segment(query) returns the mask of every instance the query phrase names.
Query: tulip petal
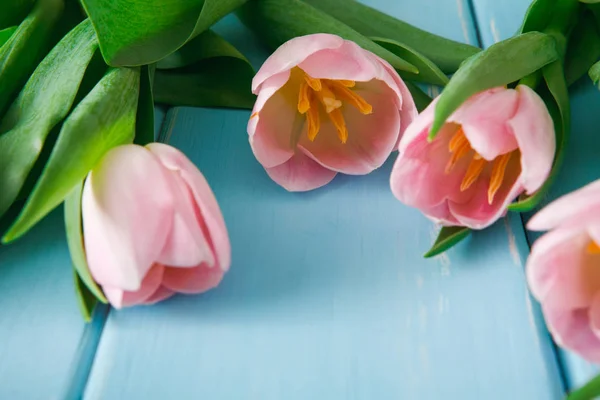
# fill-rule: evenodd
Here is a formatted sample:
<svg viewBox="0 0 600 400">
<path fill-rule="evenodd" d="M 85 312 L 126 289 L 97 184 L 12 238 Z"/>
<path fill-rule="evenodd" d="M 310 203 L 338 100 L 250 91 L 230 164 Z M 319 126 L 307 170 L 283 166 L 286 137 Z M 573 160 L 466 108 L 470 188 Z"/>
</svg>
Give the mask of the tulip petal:
<svg viewBox="0 0 600 400">
<path fill-rule="evenodd" d="M 197 216 L 198 222 L 201 226 L 205 224 L 206 230 L 205 234 L 216 256 L 220 268 L 225 271 L 229 268 L 231 261 L 231 250 L 229 238 L 224 220 L 220 209 L 216 199 L 211 189 L 203 175 L 193 163 L 180 151 L 170 146 L 158 143 L 152 143 L 147 146 L 161 161 L 166 167 L 172 170 L 178 170 L 181 176 L 193 194 L 200 215 Z"/>
<path fill-rule="evenodd" d="M 160 286 L 163 278 L 164 267 L 160 264 L 154 264 L 142 282 L 140 289 L 134 292 L 130 291 L 124 291 L 121 289 L 108 286 L 103 286 L 103 290 L 107 298 L 112 306 L 118 309 L 124 307 L 128 307 L 144 303 L 149 297 L 153 295 Z"/>
<path fill-rule="evenodd" d="M 168 174 L 171 179 L 172 190 L 175 200 L 173 224 L 166 242 L 161 254 L 156 261 L 165 265 L 179 267 L 193 267 L 204 262 L 212 266 L 215 264 L 215 257 L 206 237 L 202 229 L 205 223 L 201 223 L 201 218 L 191 191 L 184 180 L 181 177 L 179 171 L 172 171 Z"/>
<path fill-rule="evenodd" d="M 589 312 L 590 326 L 595 336 L 600 340 L 600 292 L 595 294 L 595 295 L 589 308 Z"/>
<path fill-rule="evenodd" d="M 543 307 L 544 314 L 546 321 L 556 343 L 560 345 L 576 352 L 584 358 L 592 362 L 600 362 L 600 340 L 592 331 L 590 324 L 590 320 L 587 309 L 573 309 L 563 308 Z"/>
<path fill-rule="evenodd" d="M 255 106 L 254 117 L 251 117 L 248 126 L 250 145 L 257 160 L 266 168 L 277 166 L 289 160 L 294 155 L 294 147 L 291 139 L 294 129 L 298 129 L 298 123 L 303 123 L 304 117 L 297 112 L 296 104 L 291 99 L 297 100 L 299 86 L 290 83 L 283 86 L 267 98 L 262 107 L 258 100 L 263 101 L 263 97 L 267 97 L 268 93 L 263 96 L 261 92 Z M 269 92 L 280 84 L 282 79 L 280 76 L 275 76 L 265 83 Z"/>
<path fill-rule="evenodd" d="M 268 100 L 287 83 L 290 77 L 290 71 L 286 71 L 268 78 L 262 85 L 253 108 L 251 116 L 249 120 L 247 129 L 248 133 L 251 137 L 255 134 L 256 128 L 260 119 L 260 113 Z"/>
<path fill-rule="evenodd" d="M 371 57 L 371 53 L 365 50 L 353 42 L 344 40 L 342 44 L 338 48 L 323 49 L 308 56 L 302 63 L 298 64 L 299 67 L 312 77 L 322 79 L 349 80 L 361 82 L 365 82 L 375 79 L 383 80 L 384 75 L 390 80 L 392 79 L 378 56 Z M 393 88 L 396 84 L 392 83 L 389 88 Z"/>
<path fill-rule="evenodd" d="M 221 282 L 224 272 L 218 268 L 211 268 L 205 265 L 200 265 L 193 268 L 166 268 L 162 283 L 164 287 L 176 292 L 190 294 L 202 293 L 215 287 Z"/>
<path fill-rule="evenodd" d="M 398 107 L 401 113 L 401 123 L 399 140 L 395 147 L 397 150 L 402 135 L 419 114 L 415 103 L 411 93 L 405 83 L 396 72 L 394 68 L 386 61 L 373 54 L 369 54 L 372 58 L 376 58 L 384 67 L 394 84 L 383 74 L 379 79 L 384 81 L 388 86 L 397 93 L 398 99 Z"/>
<path fill-rule="evenodd" d="M 515 115 L 519 96 L 515 90 L 507 89 L 493 89 L 474 96 L 462 105 L 448 120 L 462 125 L 463 130 L 473 149 L 489 162 L 500 155 L 515 150 L 517 146 L 517 142 L 506 122 Z"/>
<path fill-rule="evenodd" d="M 287 190 L 292 192 L 307 191 L 321 187 L 332 181 L 337 174 L 337 172 L 328 169 L 322 166 L 300 150 L 298 150 L 292 158 L 286 162 L 278 166 L 265 169 L 271 179 Z"/>
<path fill-rule="evenodd" d="M 131 291 L 139 290 L 143 279 L 162 249 L 173 221 L 173 199 L 170 186 L 166 177 L 167 172 L 151 153 L 141 146 L 128 145 L 118 147 L 108 152 L 99 164 L 89 175 L 86 181 L 82 198 L 82 207 L 84 239 L 89 268 L 94 278 L 99 284 Z"/>
<path fill-rule="evenodd" d="M 310 141 L 307 134 L 303 133 L 300 138 L 299 147 L 304 149 L 319 163 L 329 169 L 347 174 L 360 175 L 369 173 L 381 166 L 396 147 L 400 132 L 400 116 L 393 99 L 395 95 L 382 81 L 372 81 L 367 83 L 357 83 L 353 90 L 373 106 L 373 113 L 365 116 L 353 108 L 344 106 L 342 112 L 348 128 L 348 139 L 346 143 L 342 143 L 338 137 L 334 124 L 326 117 L 321 118 L 321 129 L 314 141 Z"/>
<path fill-rule="evenodd" d="M 423 142 L 427 137 L 433 121 L 435 111 L 435 107 L 440 97 L 436 97 L 421 113 L 417 115 L 404 132 L 399 143 L 398 149 L 401 154 L 405 152 L 408 148 L 412 146 L 415 141 Z M 436 140 L 437 140 L 441 133 L 436 136 Z M 442 129 L 446 128 L 447 124 Z"/>
<path fill-rule="evenodd" d="M 519 94 L 518 109 L 514 117 L 508 121 L 521 152 L 522 178 L 522 184 L 529 194 L 538 190 L 549 176 L 552 166 L 556 149 L 556 141 L 553 121 L 543 101 L 535 91 L 524 85 L 519 85 L 516 90 Z"/>
<path fill-rule="evenodd" d="M 282 45 L 267 59 L 253 79 L 252 84 L 252 92 L 257 95 L 262 83 L 269 78 L 282 72 L 287 71 L 299 64 L 311 55 L 321 50 L 339 48 L 344 44 L 344 40 L 338 36 L 330 34 L 320 33 L 322 34 L 313 34 L 294 38 L 286 42 Z"/>
<path fill-rule="evenodd" d="M 527 225 L 528 229 L 539 231 L 552 229 L 559 226 L 584 226 L 590 222 L 590 218 L 596 215 L 600 215 L 600 180 L 596 181 L 566 195 L 551 203 L 540 211 L 531 219 Z"/>
<path fill-rule="evenodd" d="M 558 229 L 544 235 L 535 242 L 528 260 L 526 269 L 530 290 L 539 301 L 548 307 L 579 308 L 589 306 L 594 294 L 600 287 L 600 270 L 594 265 L 594 261 L 586 251 L 589 239 L 586 233 L 578 230 Z"/>
<path fill-rule="evenodd" d="M 160 302 L 169 298 L 175 294 L 175 292 L 163 286 L 160 286 L 152 295 L 143 302 L 144 305 L 151 305 Z"/>
<path fill-rule="evenodd" d="M 423 130 L 408 144 L 402 139 L 401 144 L 402 150 L 394 165 L 390 178 L 391 189 L 396 198 L 407 205 L 419 208 L 429 217 L 439 221 L 444 224 L 456 225 L 457 221 L 451 214 L 448 205 L 439 206 L 448 200 L 464 203 L 469 201 L 474 195 L 474 187 L 461 193 L 460 186 L 473 154 L 468 154 L 457 162 L 453 169 L 447 173 L 446 168 L 450 155 L 447 145 L 458 128 L 453 124 L 445 124 L 432 143 L 427 142 L 428 129 Z M 412 124 L 406 134 L 412 134 Z M 446 217 L 441 214 L 447 212 Z"/>
</svg>

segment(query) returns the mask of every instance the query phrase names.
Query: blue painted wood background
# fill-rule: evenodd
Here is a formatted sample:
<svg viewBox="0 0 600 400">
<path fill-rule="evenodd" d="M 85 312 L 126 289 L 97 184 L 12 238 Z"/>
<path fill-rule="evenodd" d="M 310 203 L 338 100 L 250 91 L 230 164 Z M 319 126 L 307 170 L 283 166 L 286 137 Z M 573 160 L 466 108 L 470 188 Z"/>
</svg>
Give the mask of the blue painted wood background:
<svg viewBox="0 0 600 400">
<path fill-rule="evenodd" d="M 203 170 L 221 204 L 233 245 L 233 266 L 219 289 L 202 296 L 177 297 L 156 306 L 117 311 L 99 307 L 91 324 L 85 326 L 78 315 L 60 209 L 52 214 L 22 240 L 0 250 L 0 399 L 360 399 L 561 399 L 568 388 L 581 384 L 597 369 L 567 353 L 555 350 L 540 316 L 539 307 L 527 294 L 523 267 L 533 235 L 523 229 L 522 217 L 513 214 L 432 261 L 420 258 L 435 236 L 435 227 L 414 210 L 395 202 L 387 185 L 392 162 L 366 177 L 338 177 L 327 188 L 304 194 L 289 194 L 271 182 L 251 154 L 245 129 L 249 113 L 242 111 L 177 108 L 156 114 L 159 139 L 183 150 Z M 363 0 L 367 4 L 433 32 L 468 43 L 487 46 L 514 33 L 529 2 L 525 0 Z M 573 135 L 565 167 L 551 197 L 555 197 L 599 177 L 600 171 L 592 166 L 600 151 L 593 143 L 600 117 L 593 109 L 600 106 L 599 93 L 584 80 L 573 87 Z M 232 16 L 217 25 L 216 29 L 248 55 L 257 68 L 268 54 Z"/>
</svg>

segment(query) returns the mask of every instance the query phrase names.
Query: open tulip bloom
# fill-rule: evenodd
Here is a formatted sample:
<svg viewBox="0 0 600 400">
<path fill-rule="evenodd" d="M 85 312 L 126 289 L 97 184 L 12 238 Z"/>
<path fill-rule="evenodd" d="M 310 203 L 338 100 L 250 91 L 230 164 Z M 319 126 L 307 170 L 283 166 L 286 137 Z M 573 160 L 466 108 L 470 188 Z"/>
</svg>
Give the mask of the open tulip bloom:
<svg viewBox="0 0 600 400">
<path fill-rule="evenodd" d="M 550 173 L 555 153 L 555 133 L 552 119 L 542 99 L 529 87 L 520 84 L 516 89 L 500 88 L 491 89 L 475 95 L 462 105 L 449 119 L 432 142 L 428 142 L 428 135 L 432 125 L 436 101 L 432 102 L 406 130 L 399 147 L 400 154 L 395 163 L 391 176 L 391 187 L 394 194 L 403 203 L 420 209 L 427 217 L 446 226 L 463 226 L 475 229 L 484 229 L 506 213 L 508 205 L 522 192 L 533 193 L 540 188 Z"/>
<path fill-rule="evenodd" d="M 258 97 L 248 124 L 249 139 L 254 154 L 273 180 L 290 191 L 305 191 L 320 187 L 330 182 L 338 172 L 357 175 L 367 174 L 381 166 L 397 146 L 401 133 L 416 116 L 416 107 L 408 89 L 394 69 L 385 61 L 354 43 L 331 34 L 314 34 L 295 38 L 285 43 L 270 56 L 253 79 L 252 90 Z"/>
<path fill-rule="evenodd" d="M 527 263 L 527 275 L 531 291 L 541 304 L 547 324 L 555 340 L 558 344 L 574 351 L 592 362 L 600 363 L 600 180 L 554 201 L 532 218 L 528 225 L 529 230 L 551 230 L 535 242 Z"/>
</svg>

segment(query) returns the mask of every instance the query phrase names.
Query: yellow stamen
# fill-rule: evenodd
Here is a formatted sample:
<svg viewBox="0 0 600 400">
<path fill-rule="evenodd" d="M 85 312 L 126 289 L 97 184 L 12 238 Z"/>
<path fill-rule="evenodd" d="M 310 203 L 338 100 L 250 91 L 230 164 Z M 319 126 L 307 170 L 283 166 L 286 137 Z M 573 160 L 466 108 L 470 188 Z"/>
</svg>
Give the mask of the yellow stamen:
<svg viewBox="0 0 600 400">
<path fill-rule="evenodd" d="M 306 83 L 315 91 L 320 91 L 322 88 L 322 84 L 320 79 L 315 78 L 311 77 L 307 74 L 304 74 L 304 78 Z"/>
<path fill-rule="evenodd" d="M 258 112 L 254 112 L 251 116 L 250 119 L 252 119 L 256 117 L 258 117 L 259 113 Z"/>
<path fill-rule="evenodd" d="M 299 97 L 297 109 L 301 114 L 305 114 L 310 108 L 311 107 L 309 95 L 310 95 L 309 86 L 306 82 L 302 82 L 300 86 L 299 93 Z"/>
<path fill-rule="evenodd" d="M 367 115 L 372 113 L 372 106 L 359 95 L 350 89 L 342 83 L 338 81 L 333 81 L 332 88 L 335 94 L 342 100 L 346 101 L 361 112 L 362 114 Z"/>
<path fill-rule="evenodd" d="M 506 153 L 496 158 L 493 165 L 491 174 L 490 185 L 488 191 L 488 203 L 491 205 L 497 192 L 500 188 L 503 182 L 505 174 L 506 168 L 510 159 L 512 153 Z"/>
<path fill-rule="evenodd" d="M 329 113 L 329 117 L 332 122 L 336 128 L 340 140 L 344 145 L 347 141 L 348 137 L 348 132 L 346 127 L 344 118 L 340 110 L 336 108 Z"/>
<path fill-rule="evenodd" d="M 463 191 L 467 190 L 477 179 L 483 170 L 487 162 L 486 160 L 480 157 L 473 157 L 473 158 L 461 183 L 460 190 Z"/>
<path fill-rule="evenodd" d="M 465 143 L 469 144 L 467 139 L 461 126 L 456 132 L 451 139 L 449 143 L 448 148 L 450 152 L 454 152 L 457 148 L 461 146 Z"/>
<path fill-rule="evenodd" d="M 363 114 L 370 114 L 373 110 L 372 106 L 359 95 L 355 93 L 350 89 L 356 85 L 356 82 L 351 80 L 340 80 L 320 79 L 311 77 L 299 68 L 294 68 L 292 72 L 296 78 L 295 82 L 299 83 L 299 89 L 297 109 L 299 113 L 298 117 L 305 116 L 305 122 L 307 125 L 307 136 L 310 141 L 314 141 L 318 135 L 321 125 L 320 118 L 321 114 L 320 107 L 324 108 L 329 118 L 335 127 L 339 138 L 342 143 L 346 143 L 348 139 L 348 132 L 341 109 L 344 101 L 356 108 Z M 294 147 L 297 143 L 298 137 L 296 137 L 296 142 L 292 141 Z M 251 118 L 255 117 L 254 113 Z M 304 123 L 301 119 L 299 122 Z"/>
<path fill-rule="evenodd" d="M 307 134 L 310 141 L 314 141 L 320 129 L 320 120 L 319 111 L 315 103 L 315 107 L 310 107 L 306 115 L 307 125 Z"/>
<path fill-rule="evenodd" d="M 342 106 L 342 102 L 336 98 L 335 94 L 325 85 L 323 85 L 321 91 L 318 92 L 318 96 L 325 108 L 327 113 L 331 113 L 334 110 Z"/>
<path fill-rule="evenodd" d="M 591 241 L 588 246 L 587 248 L 587 252 L 591 254 L 600 254 L 600 247 L 595 241 Z"/>
<path fill-rule="evenodd" d="M 445 168 L 445 173 L 448 174 L 450 173 L 458 161 L 468 154 L 471 149 L 469 142 L 465 139 L 464 141 L 460 143 L 459 147 L 455 148 Z"/>
</svg>

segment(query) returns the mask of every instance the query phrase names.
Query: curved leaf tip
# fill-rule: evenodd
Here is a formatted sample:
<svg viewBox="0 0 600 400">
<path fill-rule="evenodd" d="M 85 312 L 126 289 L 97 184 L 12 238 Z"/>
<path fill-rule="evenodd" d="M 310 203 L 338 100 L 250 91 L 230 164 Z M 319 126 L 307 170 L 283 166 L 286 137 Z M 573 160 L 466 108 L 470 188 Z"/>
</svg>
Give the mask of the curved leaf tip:
<svg viewBox="0 0 600 400">
<path fill-rule="evenodd" d="M 442 227 L 435 242 L 431 248 L 428 252 L 424 254 L 424 258 L 430 258 L 440 254 L 446 251 L 463 240 L 468 237 L 471 232 L 470 228 L 459 226 L 455 226 L 453 227 Z"/>
</svg>

